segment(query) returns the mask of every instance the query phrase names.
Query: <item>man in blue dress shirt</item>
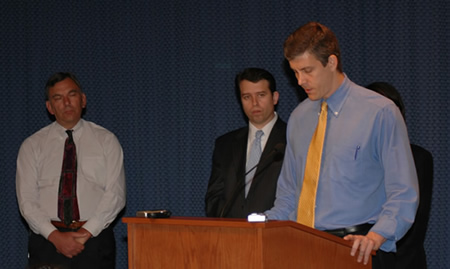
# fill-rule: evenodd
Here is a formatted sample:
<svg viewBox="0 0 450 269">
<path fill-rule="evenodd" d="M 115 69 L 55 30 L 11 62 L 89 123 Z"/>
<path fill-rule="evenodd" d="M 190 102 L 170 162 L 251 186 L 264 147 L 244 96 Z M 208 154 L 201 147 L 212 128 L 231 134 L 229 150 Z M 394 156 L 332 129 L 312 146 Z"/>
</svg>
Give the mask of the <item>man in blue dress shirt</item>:
<svg viewBox="0 0 450 269">
<path fill-rule="evenodd" d="M 328 105 L 326 132 L 323 147 L 315 207 L 314 228 L 334 234 L 354 242 L 350 255 L 357 255 L 357 261 L 367 264 L 372 250 L 378 251 L 372 262 L 373 268 L 392 268 L 396 243 L 408 230 L 413 223 L 418 203 L 418 182 L 405 123 L 399 110 L 393 102 L 354 83 L 343 73 L 339 45 L 336 37 L 327 27 L 313 21 L 301 27 L 288 37 L 284 44 L 284 54 L 300 85 L 308 96 L 292 113 L 288 122 L 286 151 L 282 170 L 278 181 L 277 196 L 274 207 L 270 210 L 265 212 L 269 219 L 284 219 L 297 220 L 297 211 L 302 185 L 309 144 L 317 125 L 322 101 L 326 101 Z"/>
</svg>

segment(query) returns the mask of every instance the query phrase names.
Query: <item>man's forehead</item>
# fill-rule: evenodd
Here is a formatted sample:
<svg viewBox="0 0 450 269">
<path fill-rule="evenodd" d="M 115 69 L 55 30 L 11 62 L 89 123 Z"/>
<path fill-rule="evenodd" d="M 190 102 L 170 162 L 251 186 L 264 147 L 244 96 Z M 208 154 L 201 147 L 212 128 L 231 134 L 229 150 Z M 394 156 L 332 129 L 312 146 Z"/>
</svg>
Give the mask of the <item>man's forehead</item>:
<svg viewBox="0 0 450 269">
<path fill-rule="evenodd" d="M 297 56 L 291 60 L 289 62 L 290 67 L 293 69 L 303 69 L 309 67 L 311 67 L 315 65 L 319 62 L 320 64 L 320 62 L 315 55 L 308 52 L 306 52 L 302 54 Z"/>
<path fill-rule="evenodd" d="M 262 79 L 257 82 L 253 82 L 248 80 L 244 80 L 240 82 L 241 88 L 240 86 L 241 93 L 253 91 L 261 92 L 270 91 L 269 86 L 269 82 L 266 80 Z M 244 86 L 246 85 L 247 87 Z"/>
</svg>

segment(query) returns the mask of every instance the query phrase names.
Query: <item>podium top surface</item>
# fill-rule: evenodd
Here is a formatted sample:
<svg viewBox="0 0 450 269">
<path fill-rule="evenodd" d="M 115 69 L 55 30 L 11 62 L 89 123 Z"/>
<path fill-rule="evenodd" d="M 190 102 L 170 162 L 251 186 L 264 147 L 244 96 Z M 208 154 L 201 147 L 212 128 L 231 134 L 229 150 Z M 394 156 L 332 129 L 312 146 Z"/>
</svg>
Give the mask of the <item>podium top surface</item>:
<svg viewBox="0 0 450 269">
<path fill-rule="evenodd" d="M 134 217 L 126 217 L 122 218 L 122 223 L 133 224 L 164 225 L 187 226 L 221 227 L 257 229 L 272 229 L 286 227 L 304 231 L 337 243 L 346 246 L 351 247 L 352 243 L 343 239 L 319 230 L 308 227 L 293 221 L 285 220 L 282 221 L 278 220 L 270 220 L 267 222 L 249 222 L 245 219 L 218 218 L 200 217 L 181 217 L 174 216 L 167 218 L 156 218 Z"/>
</svg>

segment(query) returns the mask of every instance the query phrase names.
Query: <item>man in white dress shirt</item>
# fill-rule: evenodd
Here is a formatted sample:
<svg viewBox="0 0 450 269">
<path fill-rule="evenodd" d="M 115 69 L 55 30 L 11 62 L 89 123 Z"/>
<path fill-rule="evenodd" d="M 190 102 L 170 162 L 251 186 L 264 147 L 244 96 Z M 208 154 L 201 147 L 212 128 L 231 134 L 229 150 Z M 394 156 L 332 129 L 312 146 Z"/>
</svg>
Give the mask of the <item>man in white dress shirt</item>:
<svg viewBox="0 0 450 269">
<path fill-rule="evenodd" d="M 29 253 L 29 266 L 50 265 L 65 268 L 115 268 L 115 242 L 113 230 L 110 225 L 124 207 L 126 202 L 125 177 L 122 148 L 116 136 L 104 128 L 81 118 L 83 110 L 86 106 L 86 96 L 81 89 L 78 79 L 72 73 L 56 73 L 48 79 L 46 86 L 46 106 L 49 113 L 55 117 L 56 121 L 43 128 L 26 139 L 20 147 L 17 161 L 16 190 L 20 211 L 30 228 L 28 249 Z M 73 141 L 76 147 L 76 193 L 79 211 L 79 219 L 73 220 L 68 226 L 58 215 L 58 197 L 66 138 L 66 130 L 72 130 Z"/>
</svg>

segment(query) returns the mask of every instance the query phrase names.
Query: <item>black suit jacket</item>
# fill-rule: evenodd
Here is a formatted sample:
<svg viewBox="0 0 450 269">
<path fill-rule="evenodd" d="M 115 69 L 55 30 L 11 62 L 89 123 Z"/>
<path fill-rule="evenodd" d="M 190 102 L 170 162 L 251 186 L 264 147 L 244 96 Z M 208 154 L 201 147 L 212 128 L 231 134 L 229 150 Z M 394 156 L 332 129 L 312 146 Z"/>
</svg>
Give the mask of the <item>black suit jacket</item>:
<svg viewBox="0 0 450 269">
<path fill-rule="evenodd" d="M 286 141 L 286 123 L 278 118 L 271 132 L 261 156 L 259 165 L 256 169 L 254 178 L 248 193 L 247 198 L 245 198 L 245 172 L 248 134 L 249 128 L 247 127 L 241 128 L 228 133 L 216 139 L 212 163 L 212 170 L 205 199 L 205 206 L 206 216 L 212 217 L 246 218 L 250 213 L 257 212 L 263 212 L 273 207 L 276 192 L 278 177 L 281 169 Z M 274 155 L 274 149 L 277 144 L 283 144 L 276 147 L 282 150 L 278 153 Z"/>
<path fill-rule="evenodd" d="M 427 228 L 431 203 L 433 176 L 433 159 L 431 153 L 422 147 L 412 144 L 411 147 L 417 172 L 419 187 L 419 204 L 414 223 L 408 232 L 401 240 L 397 242 L 396 264 L 395 269 L 423 269 L 427 267 L 424 245 L 425 236 Z"/>
</svg>

